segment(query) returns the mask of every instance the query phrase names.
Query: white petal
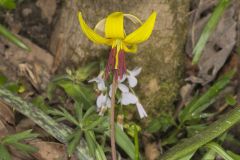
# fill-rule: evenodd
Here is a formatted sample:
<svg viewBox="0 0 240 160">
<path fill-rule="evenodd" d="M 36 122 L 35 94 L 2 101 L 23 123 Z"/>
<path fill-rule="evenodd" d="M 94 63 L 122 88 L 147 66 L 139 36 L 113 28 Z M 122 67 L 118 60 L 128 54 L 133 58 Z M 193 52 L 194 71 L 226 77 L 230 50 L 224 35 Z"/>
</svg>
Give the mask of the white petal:
<svg viewBox="0 0 240 160">
<path fill-rule="evenodd" d="M 106 89 L 105 83 L 103 79 L 99 79 L 98 83 L 97 81 L 98 87 L 98 89 L 101 91 L 107 90 Z"/>
<path fill-rule="evenodd" d="M 131 71 L 129 71 L 130 75 L 135 76 L 139 75 L 142 69 L 141 67 L 137 68 L 136 68 Z"/>
<path fill-rule="evenodd" d="M 107 97 L 102 94 L 104 93 L 101 93 L 97 98 L 96 104 L 98 108 L 101 108 L 103 105 L 106 98 Z"/>
<path fill-rule="evenodd" d="M 133 76 L 129 75 L 131 76 L 127 76 L 129 85 L 131 88 L 135 87 L 137 84 L 137 79 Z"/>
<path fill-rule="evenodd" d="M 94 78 L 88 81 L 89 83 L 96 82 L 97 82 L 97 78 Z"/>
<path fill-rule="evenodd" d="M 121 99 L 121 104 L 123 105 L 136 104 L 138 100 L 138 98 L 133 94 L 129 92 L 124 93 L 123 91 Z"/>
<path fill-rule="evenodd" d="M 138 112 L 140 116 L 140 118 L 148 117 L 147 116 L 147 114 L 143 107 L 141 103 L 137 102 L 136 104 Z"/>
<path fill-rule="evenodd" d="M 118 81 L 121 83 L 125 81 L 127 76 L 125 75 L 127 74 L 123 74 L 123 76 L 121 80 L 119 76 Z"/>
<path fill-rule="evenodd" d="M 129 88 L 125 85 L 121 83 L 120 84 L 119 82 L 118 87 L 121 91 L 122 92 L 129 92 Z"/>
<path fill-rule="evenodd" d="M 106 106 L 109 108 L 111 108 L 111 99 L 108 97 L 107 99 Z"/>
</svg>

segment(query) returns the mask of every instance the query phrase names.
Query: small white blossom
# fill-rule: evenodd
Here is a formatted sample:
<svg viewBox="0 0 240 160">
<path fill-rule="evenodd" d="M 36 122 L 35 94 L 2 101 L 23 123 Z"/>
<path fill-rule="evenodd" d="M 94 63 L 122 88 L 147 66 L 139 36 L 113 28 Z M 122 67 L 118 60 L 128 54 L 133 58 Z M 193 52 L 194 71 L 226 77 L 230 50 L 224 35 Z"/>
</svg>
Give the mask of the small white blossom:
<svg viewBox="0 0 240 160">
<path fill-rule="evenodd" d="M 117 88 L 122 92 L 129 92 L 129 88 L 124 84 L 121 83 L 121 81 L 118 81 Z M 110 86 L 109 93 L 110 98 L 112 95 L 112 83 Z"/>
<path fill-rule="evenodd" d="M 97 106 L 97 110 L 98 110 L 100 115 L 104 115 L 102 114 L 104 113 L 106 109 L 111 107 L 111 101 L 107 94 L 104 95 L 102 92 L 97 98 L 96 104 Z"/>
<path fill-rule="evenodd" d="M 127 71 L 128 73 L 126 76 L 128 80 L 129 86 L 132 88 L 136 86 L 137 84 L 137 80 L 136 75 L 137 77 L 140 73 L 142 69 L 143 68 L 136 68 L 131 71 L 129 70 Z"/>
<path fill-rule="evenodd" d="M 103 73 L 101 73 L 98 75 L 99 76 L 88 81 L 89 83 L 94 82 L 98 83 L 97 84 L 98 89 L 101 91 L 105 91 L 107 89 L 105 85 L 105 83 L 103 77 Z"/>
<path fill-rule="evenodd" d="M 122 105 L 136 104 L 138 100 L 138 98 L 133 94 L 129 92 L 122 92 L 120 101 Z"/>
<path fill-rule="evenodd" d="M 139 101 L 136 103 L 136 104 L 138 112 L 140 116 L 140 118 L 148 117 L 147 116 L 147 114 L 142 105 Z"/>
<path fill-rule="evenodd" d="M 129 92 L 122 92 L 122 96 L 120 100 L 121 104 L 124 105 L 135 104 L 137 108 L 138 112 L 140 116 L 140 118 L 148 117 L 147 116 L 147 114 L 142 105 L 139 101 L 139 100 L 136 95 L 133 94 Z"/>
</svg>

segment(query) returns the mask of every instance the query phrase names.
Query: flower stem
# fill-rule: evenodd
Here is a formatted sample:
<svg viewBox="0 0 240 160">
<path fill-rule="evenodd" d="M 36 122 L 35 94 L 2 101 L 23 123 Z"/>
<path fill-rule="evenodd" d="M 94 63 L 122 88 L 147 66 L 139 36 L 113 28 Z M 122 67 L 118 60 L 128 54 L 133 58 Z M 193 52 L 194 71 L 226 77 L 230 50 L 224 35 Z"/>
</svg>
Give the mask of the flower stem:
<svg viewBox="0 0 240 160">
<path fill-rule="evenodd" d="M 116 157 L 116 153 L 115 138 L 115 119 L 114 121 L 115 117 L 114 119 L 115 115 L 115 95 L 117 87 L 117 78 L 115 77 L 116 75 L 114 74 L 112 86 L 111 104 L 111 111 L 110 115 L 111 114 L 110 122 L 111 134 L 110 132 L 111 136 L 111 146 L 112 156 L 112 160 L 116 160 L 117 159 Z"/>
</svg>

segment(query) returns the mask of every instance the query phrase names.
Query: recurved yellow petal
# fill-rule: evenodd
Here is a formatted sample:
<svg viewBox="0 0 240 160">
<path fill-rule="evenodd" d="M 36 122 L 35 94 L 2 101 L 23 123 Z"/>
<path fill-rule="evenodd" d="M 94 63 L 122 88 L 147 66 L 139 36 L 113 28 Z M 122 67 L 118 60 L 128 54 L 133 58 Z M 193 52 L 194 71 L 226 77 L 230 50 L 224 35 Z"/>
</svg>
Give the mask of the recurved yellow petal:
<svg viewBox="0 0 240 160">
<path fill-rule="evenodd" d="M 106 19 L 105 28 L 105 37 L 108 38 L 120 39 L 124 38 L 124 34 L 123 19 L 123 13 L 121 12 L 113 12 L 115 13 L 111 13 Z"/>
<path fill-rule="evenodd" d="M 133 32 L 126 36 L 126 39 L 125 37 L 124 42 L 131 44 L 137 44 L 147 40 L 150 36 L 152 32 L 154 26 L 157 13 L 155 12 L 153 12 L 145 22 L 143 25 Z"/>
<path fill-rule="evenodd" d="M 103 37 L 98 34 L 91 29 L 86 23 L 83 18 L 81 12 L 79 12 L 78 15 L 79 20 L 80 24 L 81 27 L 83 32 L 89 39 L 95 43 L 102 44 L 111 45 L 111 40 Z"/>
<path fill-rule="evenodd" d="M 137 51 L 137 45 L 136 44 L 130 45 L 132 46 L 127 46 L 127 45 L 123 43 L 123 50 L 128 53 L 136 53 Z"/>
</svg>

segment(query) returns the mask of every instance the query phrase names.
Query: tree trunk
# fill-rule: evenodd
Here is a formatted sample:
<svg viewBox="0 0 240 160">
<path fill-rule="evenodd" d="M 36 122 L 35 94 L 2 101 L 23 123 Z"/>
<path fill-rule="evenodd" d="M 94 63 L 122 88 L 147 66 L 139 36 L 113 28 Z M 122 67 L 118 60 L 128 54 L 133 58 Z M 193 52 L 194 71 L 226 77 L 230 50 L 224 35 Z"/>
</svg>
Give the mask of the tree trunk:
<svg viewBox="0 0 240 160">
<path fill-rule="evenodd" d="M 87 23 L 93 28 L 99 20 L 103 19 L 110 13 L 116 11 L 121 11 L 126 13 L 130 13 L 137 16 L 144 22 L 154 10 L 158 13 L 154 30 L 149 40 L 139 45 L 138 52 L 137 54 L 127 54 L 127 65 L 130 70 L 137 66 L 144 68 L 139 78 L 139 87 L 137 92 L 140 97 L 140 101 L 144 104 L 145 108 L 150 116 L 159 116 L 162 112 L 171 110 L 171 107 L 178 94 L 180 79 L 181 79 L 183 58 L 184 54 L 183 49 L 186 36 L 189 4 L 189 0 L 174 1 L 166 0 L 121 0 L 123 1 L 115 0 L 79 0 L 77 1 L 66 1 L 62 10 L 54 31 L 51 38 L 50 48 L 53 53 L 59 52 L 62 56 L 62 63 L 61 67 L 65 67 L 69 64 L 74 64 L 81 65 L 94 59 L 101 57 L 107 57 L 109 52 L 109 48 L 94 44 L 88 40 L 81 30 L 79 24 L 77 17 L 77 11 L 81 11 Z M 125 30 L 132 29 L 132 23 L 126 23 Z M 56 47 L 60 43 L 60 49 Z"/>
</svg>

